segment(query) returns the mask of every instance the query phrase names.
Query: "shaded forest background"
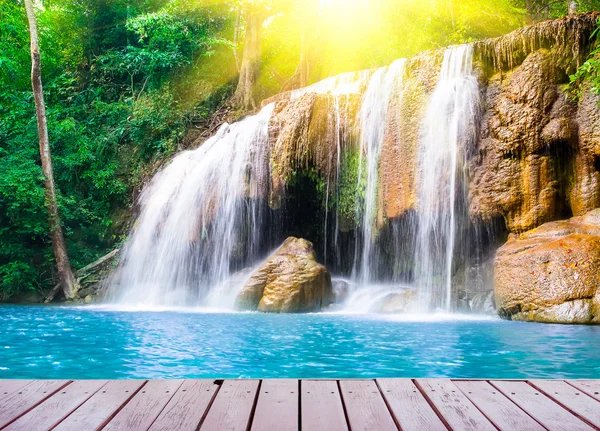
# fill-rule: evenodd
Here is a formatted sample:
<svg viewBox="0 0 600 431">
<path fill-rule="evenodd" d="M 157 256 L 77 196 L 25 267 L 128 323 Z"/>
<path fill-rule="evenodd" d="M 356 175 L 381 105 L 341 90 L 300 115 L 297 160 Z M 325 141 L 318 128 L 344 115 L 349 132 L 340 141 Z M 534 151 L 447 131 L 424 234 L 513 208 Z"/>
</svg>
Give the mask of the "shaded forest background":
<svg viewBox="0 0 600 431">
<path fill-rule="evenodd" d="M 121 244 L 131 221 L 130 211 L 145 179 L 170 155 L 208 136 L 223 119 L 234 120 L 252 107 L 233 99 L 244 58 L 246 36 L 252 30 L 250 16 L 255 16 L 260 36 L 256 81 L 251 95 L 255 103 L 278 92 L 311 83 L 337 73 L 381 66 L 424 50 L 500 35 L 529 23 L 565 15 L 575 5 L 578 12 L 600 8 L 600 1 L 470 0 L 307 0 L 195 0 L 47 0 L 36 3 L 40 38 L 43 77 L 60 212 L 73 268 L 81 268 Z M 44 291 L 54 284 L 55 274 L 44 195 L 30 73 L 29 35 L 24 7 L 20 0 L 0 0 L 0 300 L 31 291 Z M 573 79 L 599 81 L 597 51 Z"/>
</svg>

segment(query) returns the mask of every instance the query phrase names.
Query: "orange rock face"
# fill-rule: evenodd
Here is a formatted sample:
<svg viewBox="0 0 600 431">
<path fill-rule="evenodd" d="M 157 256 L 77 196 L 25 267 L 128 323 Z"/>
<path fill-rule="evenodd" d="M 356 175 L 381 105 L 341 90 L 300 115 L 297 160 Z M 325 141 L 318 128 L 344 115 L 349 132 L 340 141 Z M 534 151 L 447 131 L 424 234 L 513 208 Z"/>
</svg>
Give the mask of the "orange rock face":
<svg viewBox="0 0 600 431">
<path fill-rule="evenodd" d="M 600 323 L 600 210 L 595 210 L 585 215 L 565 221 L 551 222 L 511 239 L 497 251 L 494 278 L 496 303 L 501 316 L 515 320 L 522 320 L 563 323 Z"/>
<path fill-rule="evenodd" d="M 256 310 L 266 312 L 303 312 L 318 311 L 323 307 L 330 305 L 333 300 L 333 294 L 330 274 L 325 267 L 317 262 L 312 245 L 309 241 L 289 236 L 284 242 L 251 276 L 236 298 L 236 308 L 242 310 Z"/>
</svg>

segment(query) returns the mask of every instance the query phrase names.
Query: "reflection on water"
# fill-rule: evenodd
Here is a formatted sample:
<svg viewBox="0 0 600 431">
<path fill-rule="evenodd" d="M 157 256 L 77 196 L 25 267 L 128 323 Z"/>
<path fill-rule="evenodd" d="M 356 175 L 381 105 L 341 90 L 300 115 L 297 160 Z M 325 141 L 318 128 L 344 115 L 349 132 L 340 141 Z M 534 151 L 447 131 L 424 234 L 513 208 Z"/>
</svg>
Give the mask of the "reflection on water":
<svg viewBox="0 0 600 431">
<path fill-rule="evenodd" d="M 226 378 L 251 377 L 327 378 L 390 377 L 522 378 L 600 378 L 600 352 L 597 348 L 600 327 L 548 325 L 502 321 L 498 319 L 475 319 L 471 316 L 441 315 L 409 316 L 327 313 L 295 315 L 271 315 L 255 313 L 127 312 L 87 307 L 62 307 L 0 306 L 0 378 L 176 378 L 187 377 Z"/>
</svg>

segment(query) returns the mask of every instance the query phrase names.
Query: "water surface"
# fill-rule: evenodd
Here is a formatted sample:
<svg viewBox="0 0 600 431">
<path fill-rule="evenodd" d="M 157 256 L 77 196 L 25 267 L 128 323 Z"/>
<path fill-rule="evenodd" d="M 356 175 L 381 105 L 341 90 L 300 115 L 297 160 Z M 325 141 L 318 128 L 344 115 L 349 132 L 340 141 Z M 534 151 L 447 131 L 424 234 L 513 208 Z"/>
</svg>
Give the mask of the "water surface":
<svg viewBox="0 0 600 431">
<path fill-rule="evenodd" d="M 0 311 L 0 378 L 192 378 L 343 378 L 404 377 L 507 378 L 600 378 L 600 327 L 509 322 L 496 319 L 473 319 L 450 316 L 419 316 L 407 318 L 377 315 L 329 314 L 278 315 L 253 313 L 151 312 L 114 311 L 90 307 L 26 306 L 1 306 Z"/>
</svg>

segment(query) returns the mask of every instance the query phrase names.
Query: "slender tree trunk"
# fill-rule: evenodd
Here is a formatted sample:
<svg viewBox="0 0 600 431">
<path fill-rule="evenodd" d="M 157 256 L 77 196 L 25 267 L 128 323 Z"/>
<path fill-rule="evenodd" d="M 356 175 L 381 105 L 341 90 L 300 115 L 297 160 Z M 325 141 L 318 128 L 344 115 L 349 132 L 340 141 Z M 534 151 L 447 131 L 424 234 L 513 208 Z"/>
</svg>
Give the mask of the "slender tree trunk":
<svg viewBox="0 0 600 431">
<path fill-rule="evenodd" d="M 45 179 L 45 203 L 48 213 L 52 245 L 57 265 L 58 279 L 62 286 L 66 299 L 72 299 L 77 297 L 79 286 L 73 274 L 67 254 L 59 216 L 53 173 L 48 134 L 47 123 L 41 76 L 40 54 L 36 21 L 32 0 L 24 0 L 29 24 L 31 44 L 31 57 L 32 63 L 31 76 L 36 112 L 41 161 Z"/>
<path fill-rule="evenodd" d="M 573 0 L 574 1 L 570 1 L 568 7 L 568 14 L 571 15 L 576 14 L 577 12 L 577 2 Z"/>
<path fill-rule="evenodd" d="M 258 105 L 257 82 L 260 69 L 262 50 L 262 27 L 263 15 L 259 8 L 251 7 L 246 12 L 246 27 L 245 44 L 241 64 L 239 82 L 233 97 L 234 104 L 239 108 L 246 110 L 255 109 Z"/>
<path fill-rule="evenodd" d="M 234 29 L 233 51 L 235 60 L 236 66 L 238 73 L 240 72 L 240 63 L 238 51 L 239 36 L 241 17 L 241 6 L 237 6 L 236 19 Z"/>
<path fill-rule="evenodd" d="M 300 87 L 304 87 L 308 85 L 309 75 L 310 71 L 307 50 L 308 52 L 308 47 L 306 31 L 306 26 L 302 22 L 301 38 L 300 61 L 299 67 L 300 69 Z"/>
</svg>

